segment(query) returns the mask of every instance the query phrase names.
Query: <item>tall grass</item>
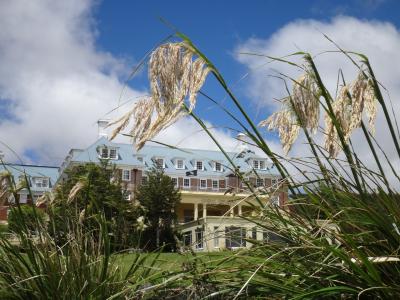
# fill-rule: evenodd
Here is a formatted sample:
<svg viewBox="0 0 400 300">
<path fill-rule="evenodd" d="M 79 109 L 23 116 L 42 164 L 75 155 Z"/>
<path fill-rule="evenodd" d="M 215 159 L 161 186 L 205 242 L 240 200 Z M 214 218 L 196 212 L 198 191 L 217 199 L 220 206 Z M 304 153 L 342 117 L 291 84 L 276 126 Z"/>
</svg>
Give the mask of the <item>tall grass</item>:
<svg viewBox="0 0 400 300">
<path fill-rule="evenodd" d="M 252 249 L 241 251 L 205 271 L 213 284 L 224 286 L 219 292 L 209 294 L 210 298 L 215 297 L 238 298 L 255 297 L 297 299 L 321 298 L 346 299 L 350 298 L 395 299 L 400 297 L 400 229 L 400 198 L 395 189 L 400 180 L 397 169 L 377 142 L 372 133 L 377 104 L 383 112 L 391 143 L 400 156 L 397 123 L 382 95 L 381 86 L 374 73 L 368 58 L 362 54 L 344 51 L 335 44 L 338 53 L 347 57 L 359 73 L 350 93 L 346 89 L 348 85 L 341 73 L 342 99 L 336 99 L 328 90 L 310 53 L 298 52 L 284 58 L 263 57 L 277 62 L 288 64 L 304 72 L 302 79 L 296 80 L 284 74 L 277 76 L 285 82 L 285 90 L 288 94 L 284 102 L 286 111 L 263 124 L 280 131 L 284 149 L 289 150 L 301 129 L 310 148 L 311 157 L 292 158 L 274 153 L 239 99 L 235 96 L 222 75 L 211 61 L 183 33 L 177 33 L 183 53 L 189 52 L 200 61 L 221 87 L 235 108 L 229 111 L 202 90 L 181 92 L 191 100 L 188 104 L 184 97 L 172 100 L 165 98 L 156 113 L 156 118 L 150 114 L 140 136 L 136 137 L 142 145 L 151 124 L 164 125 L 163 129 L 172 123 L 158 119 L 172 109 L 180 116 L 177 106 L 195 119 L 226 157 L 239 178 L 244 179 L 242 174 L 195 110 L 193 98 L 199 93 L 218 105 L 237 126 L 236 130 L 243 132 L 254 146 L 270 158 L 281 175 L 290 192 L 291 201 L 283 207 L 275 207 L 265 204 L 258 196 L 261 191 L 254 190 L 248 182 L 249 189 L 260 203 L 259 212 L 261 217 L 247 219 L 268 233 L 271 238 L 265 242 L 250 241 L 255 244 Z M 352 132 L 358 128 L 362 131 L 366 145 L 372 153 L 372 161 L 362 161 L 351 141 Z M 179 76 L 164 84 L 163 79 L 157 75 L 153 77 L 150 64 L 150 78 L 162 88 L 179 87 L 187 79 Z M 325 145 L 315 143 L 314 130 L 327 137 Z M 175 68 L 190 68 L 190 62 L 180 60 L 178 51 Z M 318 127 L 320 109 L 324 114 L 328 128 Z M 149 105 L 161 101 L 158 95 L 146 99 Z M 303 57 L 304 64 L 300 65 L 286 58 Z M 364 124 L 364 113 L 369 117 L 370 128 Z M 130 112 L 129 117 L 138 118 L 138 114 Z M 293 93 L 288 87 L 293 84 Z"/>
<path fill-rule="evenodd" d="M 153 267 L 157 259 L 157 255 L 149 256 L 139 253 L 130 254 L 130 260 L 125 262 L 129 265 L 120 266 L 117 253 L 111 253 L 110 233 L 104 215 L 100 210 L 93 223 L 98 224 L 91 230 L 86 229 L 81 222 L 72 222 L 80 216 L 71 217 L 72 221 L 65 224 L 62 236 L 66 238 L 65 243 L 61 245 L 51 229 L 55 227 L 55 213 L 52 206 L 48 204 L 48 212 L 49 220 L 45 223 L 39 217 L 33 217 L 27 220 L 19 202 L 18 190 L 13 184 L 12 179 L 9 175 L 7 187 L 9 194 L 16 202 L 13 209 L 14 226 L 11 235 L 0 235 L 0 299 L 137 299 L 145 297 L 151 297 L 154 289 L 148 288 L 156 284 L 162 287 L 164 274 L 158 269 Z M 25 185 L 29 192 L 29 185 Z M 37 215 L 37 208 L 33 207 Z"/>
</svg>

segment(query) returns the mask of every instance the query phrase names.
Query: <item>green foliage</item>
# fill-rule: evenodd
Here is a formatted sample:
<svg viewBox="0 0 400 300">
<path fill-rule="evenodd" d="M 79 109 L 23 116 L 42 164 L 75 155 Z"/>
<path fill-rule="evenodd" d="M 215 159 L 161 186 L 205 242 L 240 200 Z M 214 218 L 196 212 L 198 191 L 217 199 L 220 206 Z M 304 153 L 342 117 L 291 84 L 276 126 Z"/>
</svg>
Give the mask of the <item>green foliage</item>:
<svg viewBox="0 0 400 300">
<path fill-rule="evenodd" d="M 81 223 L 88 232 L 92 231 L 95 237 L 99 231 L 98 222 L 98 218 L 103 215 L 107 224 L 107 228 L 111 235 L 113 248 L 117 250 L 129 247 L 133 247 L 137 246 L 136 221 L 139 212 L 130 201 L 126 201 L 119 176 L 119 170 L 114 169 L 106 163 L 99 165 L 92 163 L 75 166 L 67 171 L 67 178 L 57 187 L 54 200 L 49 209 L 49 214 L 53 222 L 50 228 L 54 236 L 59 240 L 59 244 L 64 243 L 67 238 L 66 233 L 70 231 L 70 227 L 74 227 L 76 223 Z"/>
<path fill-rule="evenodd" d="M 160 246 L 164 246 L 164 250 L 169 251 L 176 249 L 176 244 L 174 236 L 177 235 L 174 228 L 177 219 L 176 210 L 181 198 L 180 192 L 175 187 L 170 177 L 164 174 L 162 169 L 153 168 L 150 172 L 147 173 L 148 179 L 147 183 L 140 186 L 137 191 L 136 197 L 141 206 L 145 224 L 148 227 L 143 231 L 142 243 L 147 249 L 152 250 L 159 248 Z"/>
<path fill-rule="evenodd" d="M 28 230 L 33 231 L 38 231 L 39 226 L 43 226 L 45 219 L 45 213 L 40 209 L 34 207 L 30 205 L 21 205 L 18 207 L 12 207 L 9 212 L 8 219 L 8 230 L 14 232 L 18 231 L 18 228 L 22 225 L 19 221 L 21 217 L 25 219 L 25 224 Z"/>
</svg>

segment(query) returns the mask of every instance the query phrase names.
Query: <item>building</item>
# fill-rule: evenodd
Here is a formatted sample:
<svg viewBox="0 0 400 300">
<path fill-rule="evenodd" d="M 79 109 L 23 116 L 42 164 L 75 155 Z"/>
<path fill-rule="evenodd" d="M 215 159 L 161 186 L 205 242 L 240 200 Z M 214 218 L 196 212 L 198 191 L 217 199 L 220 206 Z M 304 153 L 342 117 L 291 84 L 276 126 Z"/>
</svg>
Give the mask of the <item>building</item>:
<svg viewBox="0 0 400 300">
<path fill-rule="evenodd" d="M 175 184 L 181 191 L 182 199 L 177 211 L 179 227 L 183 235 L 183 243 L 197 250 L 206 250 L 211 251 L 226 248 L 233 248 L 251 246 L 245 240 L 246 236 L 260 240 L 264 238 L 264 234 L 256 229 L 252 223 L 239 217 L 243 214 L 251 214 L 252 209 L 248 202 L 256 203 L 254 199 L 242 200 L 249 197 L 249 187 L 238 178 L 223 153 L 219 151 L 215 151 L 192 149 L 176 149 L 160 146 L 145 145 L 140 151 L 136 151 L 131 144 L 113 143 L 102 134 L 100 138 L 86 149 L 71 149 L 60 168 L 60 179 L 66 176 L 64 171 L 74 165 L 91 162 L 98 163 L 102 160 L 107 159 L 119 169 L 121 178 L 130 200 L 134 201 L 134 192 L 136 188 L 147 180 L 146 172 L 155 165 L 164 169 L 166 175 L 170 176 Z M 227 153 L 253 189 L 268 189 L 275 191 L 269 196 L 260 196 L 265 204 L 284 205 L 287 200 L 287 189 L 273 164 L 267 159 L 256 155 L 242 144 L 237 151 Z"/>
<path fill-rule="evenodd" d="M 5 163 L 0 165 L 0 174 L 5 174 L 7 173 L 11 175 L 14 183 L 18 185 L 25 181 L 25 177 L 30 188 L 24 188 L 18 191 L 19 201 L 22 204 L 34 204 L 37 198 L 38 198 L 46 192 L 50 192 L 54 186 L 59 176 L 59 167 L 34 165 L 14 164 Z M 1 203 L 0 210 L 0 221 L 6 221 L 9 208 L 16 200 L 11 195 L 8 199 L 4 199 L 4 203 Z"/>
</svg>

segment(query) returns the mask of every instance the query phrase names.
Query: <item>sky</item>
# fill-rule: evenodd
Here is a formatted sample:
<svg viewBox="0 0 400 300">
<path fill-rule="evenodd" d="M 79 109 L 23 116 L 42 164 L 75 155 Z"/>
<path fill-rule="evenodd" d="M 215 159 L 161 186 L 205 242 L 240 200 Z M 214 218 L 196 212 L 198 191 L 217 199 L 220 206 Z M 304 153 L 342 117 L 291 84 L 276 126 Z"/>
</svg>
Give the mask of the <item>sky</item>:
<svg viewBox="0 0 400 300">
<path fill-rule="evenodd" d="M 59 165 L 71 148 L 85 148 L 97 139 L 97 120 L 101 118 L 115 119 L 126 111 L 139 99 L 148 92 L 147 72 L 144 68 L 134 78 L 127 81 L 132 70 L 149 51 L 177 30 L 186 34 L 217 67 L 256 125 L 280 107 L 275 99 L 285 96 L 284 84 L 273 76 L 280 72 L 294 77 L 300 75 L 299 70 L 284 64 L 270 63 L 264 58 L 243 54 L 254 53 L 279 57 L 301 50 L 312 53 L 328 88 L 334 92 L 338 70 L 341 69 L 349 81 L 355 77 L 356 69 L 342 55 L 331 53 L 319 54 L 325 51 L 334 50 L 334 46 L 323 37 L 323 32 L 346 49 L 368 54 L 377 76 L 388 91 L 396 112 L 400 112 L 400 1 L 393 0 L 307 1 L 162 1 L 149 0 L 145 1 L 77 0 L 66 1 L 42 0 L 18 0 L 12 1 L 0 0 L 0 148 L 5 154 L 5 161 L 53 165 Z M 206 122 L 222 145 L 231 151 L 239 144 L 235 139 L 237 126 L 228 116 L 207 99 L 199 95 L 195 112 Z M 215 149 L 214 143 L 201 131 L 193 119 L 184 118 L 156 137 L 158 141 L 181 147 Z M 237 111 L 213 77 L 209 76 L 202 90 L 237 115 Z M 387 129 L 380 113 L 377 124 L 377 136 L 395 165 L 399 162 L 388 140 Z M 262 130 L 265 139 L 275 151 L 282 152 L 277 135 Z M 353 137 L 361 156 L 368 160 L 370 154 L 358 132 Z M 304 156 L 308 152 L 301 136 L 290 154 L 294 156 Z"/>
</svg>

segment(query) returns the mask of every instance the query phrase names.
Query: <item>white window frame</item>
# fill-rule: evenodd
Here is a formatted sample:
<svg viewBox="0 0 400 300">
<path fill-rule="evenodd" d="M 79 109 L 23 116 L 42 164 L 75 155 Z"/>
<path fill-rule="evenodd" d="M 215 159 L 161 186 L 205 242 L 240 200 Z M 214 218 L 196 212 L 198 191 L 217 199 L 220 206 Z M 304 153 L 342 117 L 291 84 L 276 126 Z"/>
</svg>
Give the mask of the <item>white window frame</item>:
<svg viewBox="0 0 400 300">
<path fill-rule="evenodd" d="M 218 162 L 214 162 L 214 171 L 219 172 L 223 172 L 223 168 L 222 163 Z M 218 164 L 220 168 L 219 167 L 219 171 L 217 168 L 217 163 Z"/>
<path fill-rule="evenodd" d="M 185 167 L 184 160 L 182 159 L 176 159 L 175 164 L 176 169 L 185 169 Z M 180 168 L 179 163 L 180 161 L 182 164 L 182 165 Z"/>
<path fill-rule="evenodd" d="M 219 180 L 212 180 L 212 190 L 218 190 L 219 188 Z M 214 187 L 214 182 L 217 182 L 217 187 Z"/>
<path fill-rule="evenodd" d="M 273 186 L 277 184 L 278 180 L 276 178 L 272 178 L 271 181 L 271 186 Z"/>
<path fill-rule="evenodd" d="M 129 169 L 122 169 L 122 181 L 131 181 L 131 170 Z M 126 179 L 125 175 L 128 174 L 127 178 Z M 127 172 L 129 173 L 124 173 Z"/>
<path fill-rule="evenodd" d="M 253 168 L 255 169 L 259 169 L 259 160 L 253 160 Z"/>
<path fill-rule="evenodd" d="M 195 169 L 198 170 L 203 171 L 204 169 L 204 162 L 200 160 L 196 160 L 195 165 Z M 201 167 L 203 168 L 200 169 L 198 168 L 198 164 L 201 163 Z"/>
<path fill-rule="evenodd" d="M 190 188 L 191 187 L 190 182 L 190 178 L 183 178 L 183 187 L 186 188 Z M 185 185 L 186 180 L 188 182 L 190 183 L 187 185 Z"/>
<path fill-rule="evenodd" d="M 260 170 L 265 170 L 266 168 L 266 162 L 263 160 L 259 160 L 259 166 Z"/>
<path fill-rule="evenodd" d="M 118 153 L 117 148 L 104 146 L 100 148 L 99 158 L 102 159 L 108 159 L 117 160 L 118 158 Z M 115 151 L 115 155 L 111 156 L 111 151 Z"/>
<path fill-rule="evenodd" d="M 207 183 L 207 179 L 200 179 L 199 185 L 200 189 L 207 189 L 208 188 Z M 205 187 L 202 187 L 202 184 L 200 183 L 205 182 Z"/>
<path fill-rule="evenodd" d="M 155 159 L 154 157 L 154 162 L 157 168 L 163 168 L 164 170 L 165 166 L 165 159 L 162 157 L 156 157 Z M 159 160 L 162 160 L 162 164 L 160 167 L 159 163 Z"/>
<path fill-rule="evenodd" d="M 47 177 L 34 177 L 34 178 L 33 182 L 34 180 L 35 187 L 40 188 L 49 188 L 49 178 Z M 42 183 L 45 182 L 45 184 Z"/>
<path fill-rule="evenodd" d="M 278 195 L 274 195 L 276 196 L 271 197 L 271 204 L 274 206 L 279 206 L 280 204 L 280 196 Z"/>
<path fill-rule="evenodd" d="M 256 181 L 256 187 L 260 187 L 264 186 L 264 179 L 262 178 L 258 178 L 257 176 Z M 262 184 L 259 184 L 260 183 Z"/>
</svg>

